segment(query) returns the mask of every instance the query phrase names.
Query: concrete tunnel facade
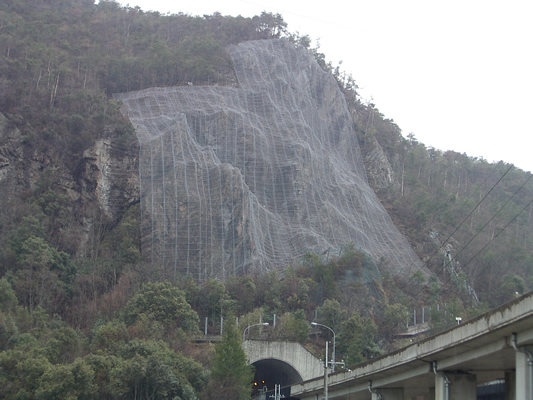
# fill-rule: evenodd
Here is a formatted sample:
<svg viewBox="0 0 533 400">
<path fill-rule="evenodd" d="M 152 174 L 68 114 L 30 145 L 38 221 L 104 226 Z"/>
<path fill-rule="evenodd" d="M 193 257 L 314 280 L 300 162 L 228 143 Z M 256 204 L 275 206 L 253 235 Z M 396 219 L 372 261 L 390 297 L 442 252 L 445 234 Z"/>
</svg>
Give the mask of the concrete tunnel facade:
<svg viewBox="0 0 533 400">
<path fill-rule="evenodd" d="M 293 342 L 274 342 L 250 340 L 246 340 L 243 345 L 249 362 L 256 368 L 256 372 L 254 380 L 260 388 L 267 387 L 269 390 L 274 388 L 274 384 L 279 384 L 283 387 L 322 376 L 324 372 L 323 363 L 300 344 Z"/>
</svg>

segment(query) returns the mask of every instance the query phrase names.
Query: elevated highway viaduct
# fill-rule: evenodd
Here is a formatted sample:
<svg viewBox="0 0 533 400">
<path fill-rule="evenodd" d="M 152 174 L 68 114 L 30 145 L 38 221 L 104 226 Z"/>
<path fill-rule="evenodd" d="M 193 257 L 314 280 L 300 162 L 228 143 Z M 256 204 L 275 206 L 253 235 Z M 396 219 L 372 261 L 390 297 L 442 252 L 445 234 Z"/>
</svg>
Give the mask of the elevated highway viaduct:
<svg viewBox="0 0 533 400">
<path fill-rule="evenodd" d="M 533 400 L 533 293 L 529 293 L 509 303 L 437 335 L 420 340 L 407 347 L 356 366 L 352 371 L 346 370 L 329 375 L 327 382 L 328 399 L 344 400 L 473 400 L 477 398 L 477 387 L 485 383 L 505 380 L 505 400 Z M 290 397 L 302 400 L 318 400 L 324 398 L 325 382 L 323 376 L 304 381 L 290 386 Z"/>
</svg>

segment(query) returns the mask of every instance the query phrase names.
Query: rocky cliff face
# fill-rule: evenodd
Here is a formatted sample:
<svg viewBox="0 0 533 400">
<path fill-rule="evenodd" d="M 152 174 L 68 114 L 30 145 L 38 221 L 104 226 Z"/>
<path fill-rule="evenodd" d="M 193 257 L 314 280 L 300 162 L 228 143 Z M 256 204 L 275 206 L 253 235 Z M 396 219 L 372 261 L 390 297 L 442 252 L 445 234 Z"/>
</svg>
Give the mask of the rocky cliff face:
<svg viewBox="0 0 533 400">
<path fill-rule="evenodd" d="M 143 252 L 162 278 L 190 272 L 200 280 L 212 275 L 224 279 L 228 274 L 281 269 L 309 252 L 330 256 L 341 254 L 343 247 L 350 244 L 369 253 L 376 261 L 383 259 L 395 275 L 409 276 L 421 266 L 421 262 L 395 227 L 368 184 L 367 173 L 374 187 L 387 187 L 393 180 L 392 169 L 377 142 L 367 143 L 363 160 L 354 128 L 354 120 L 334 78 L 322 70 L 306 50 L 282 40 L 243 43 L 230 49 L 238 84 L 231 87 L 213 86 L 157 88 L 117 96 L 124 102 L 123 113 L 133 124 L 138 138 L 116 137 L 110 127 L 77 159 L 66 162 L 58 146 L 37 146 L 0 114 L 0 183 L 2 212 L 7 213 L 16 208 L 17 197 L 31 195 L 41 186 L 45 176 L 53 176 L 53 188 L 66 197 L 65 208 L 71 219 L 56 232 L 58 248 L 80 256 L 97 256 L 102 230 L 116 225 L 124 209 L 140 200 L 142 217 L 141 238 Z"/>
<path fill-rule="evenodd" d="M 54 241 L 60 249 L 81 256 L 93 256 L 96 250 L 99 233 L 104 225 L 111 226 L 117 222 L 121 210 L 139 200 L 138 169 L 138 145 L 132 141 L 125 152 L 116 150 L 116 140 L 110 132 L 105 139 L 98 140 L 73 163 L 66 162 L 59 146 L 34 146 L 31 137 L 26 137 L 0 113 L 0 186 L 2 213 L 8 213 L 13 217 L 16 213 L 18 199 L 22 196 L 32 196 L 42 185 L 47 185 L 63 197 L 64 212 L 70 217 L 70 223 L 61 227 Z"/>
<path fill-rule="evenodd" d="M 348 242 L 371 254 L 375 260 L 385 259 L 394 275 L 410 276 L 422 264 L 396 228 L 369 186 L 352 119 L 344 98 L 332 76 L 322 71 L 307 51 L 282 40 L 243 43 L 230 49 L 238 83 L 238 87 L 196 86 L 149 89 L 117 96 L 123 101 L 123 112 L 133 122 L 140 145 L 140 194 L 142 210 L 142 250 L 165 277 L 180 273 L 193 273 L 200 279 L 210 276 L 224 278 L 227 274 L 283 268 L 308 252 L 338 254 Z M 382 151 L 377 146 L 367 155 L 372 162 L 373 177 L 385 186 L 393 179 Z"/>
<path fill-rule="evenodd" d="M 6 195 L 8 196 L 12 193 L 9 189 L 15 182 L 23 180 L 22 171 L 17 168 L 22 162 L 24 158 L 23 151 L 22 135 L 18 129 L 9 123 L 6 117 L 2 114 L 0 114 L 0 184 L 3 190 L 4 200 Z"/>
<path fill-rule="evenodd" d="M 138 150 L 138 144 L 130 140 L 127 147 L 119 145 L 111 135 L 106 138 L 96 141 L 93 146 L 85 151 L 76 169 L 74 177 L 77 183 L 73 199 L 77 204 L 76 208 L 80 210 L 91 210 L 93 211 L 80 213 L 80 228 L 83 232 L 80 242 L 79 251 L 86 255 L 96 251 L 91 244 L 97 242 L 98 238 L 93 237 L 100 229 L 98 225 L 104 223 L 112 227 L 119 219 L 123 211 L 129 206 L 139 201 Z"/>
<path fill-rule="evenodd" d="M 373 188 L 384 189 L 389 187 L 395 183 L 395 178 L 393 169 L 384 151 L 375 138 L 369 138 L 367 141 L 366 150 L 364 154 L 364 162 L 366 169 L 369 182 Z"/>
</svg>

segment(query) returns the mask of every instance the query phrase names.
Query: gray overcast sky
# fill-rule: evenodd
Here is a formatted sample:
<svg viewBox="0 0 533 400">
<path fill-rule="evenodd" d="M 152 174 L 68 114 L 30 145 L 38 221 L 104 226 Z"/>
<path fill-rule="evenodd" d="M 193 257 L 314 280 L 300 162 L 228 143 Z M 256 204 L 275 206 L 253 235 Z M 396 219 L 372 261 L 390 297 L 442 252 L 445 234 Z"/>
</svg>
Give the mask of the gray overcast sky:
<svg viewBox="0 0 533 400">
<path fill-rule="evenodd" d="M 342 60 L 341 68 L 355 78 L 364 100 L 373 102 L 384 115 L 397 123 L 405 136 L 412 132 L 423 144 L 442 150 L 451 150 L 492 161 L 505 161 L 527 171 L 533 171 L 533 129 L 530 121 L 533 109 L 533 0 L 452 0 L 442 1 L 420 0 L 357 0 L 351 1 L 249 0 L 201 0 L 182 2 L 174 0 L 120 0 L 121 5 L 140 6 L 143 10 L 198 15 L 211 14 L 217 11 L 224 15 L 252 17 L 264 11 L 282 14 L 290 31 L 308 35 L 319 42 L 321 50 L 335 66 Z"/>
</svg>

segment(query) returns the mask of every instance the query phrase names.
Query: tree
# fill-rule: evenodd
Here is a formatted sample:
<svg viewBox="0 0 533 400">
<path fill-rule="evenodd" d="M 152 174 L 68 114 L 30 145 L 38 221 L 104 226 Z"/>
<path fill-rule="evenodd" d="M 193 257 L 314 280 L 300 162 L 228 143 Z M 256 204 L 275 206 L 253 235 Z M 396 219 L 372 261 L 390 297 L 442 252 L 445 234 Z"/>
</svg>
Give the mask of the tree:
<svg viewBox="0 0 533 400">
<path fill-rule="evenodd" d="M 363 317 L 356 311 L 350 318 L 343 323 L 337 338 L 337 354 L 343 356 L 347 366 L 352 366 L 363 361 L 374 357 L 380 354 L 380 350 L 378 346 L 375 342 L 375 338 L 377 331 L 377 327 L 373 320 L 367 317 Z"/>
<path fill-rule="evenodd" d="M 252 20 L 256 25 L 256 31 L 260 34 L 261 38 L 279 38 L 282 34 L 286 33 L 287 22 L 285 22 L 280 14 L 274 14 L 263 11 L 260 16 L 254 16 Z"/>
<path fill-rule="evenodd" d="M 517 297 L 522 295 L 525 291 L 526 284 L 523 278 L 515 274 L 507 274 L 503 279 L 495 294 L 498 299 L 498 303 L 502 303 L 507 302 Z"/>
<path fill-rule="evenodd" d="M 198 315 L 187 302 L 183 291 L 167 282 L 154 282 L 146 283 L 138 293 L 126 304 L 124 312 L 124 317 L 127 324 L 134 324 L 143 314 L 169 328 L 174 327 L 180 328 L 189 333 L 197 332 L 199 325 L 199 319 Z"/>
<path fill-rule="evenodd" d="M 308 279 L 303 277 L 299 274 L 297 269 L 290 265 L 285 269 L 284 278 L 280 283 L 280 299 L 286 310 L 295 311 L 304 308 L 309 302 L 309 293 L 311 289 L 315 285 L 311 278 Z"/>
<path fill-rule="evenodd" d="M 292 341 L 302 343 L 306 341 L 309 337 L 310 325 L 306 319 L 305 312 L 301 309 L 294 312 L 287 312 L 282 315 L 276 330 L 276 333 L 280 340 Z"/>
<path fill-rule="evenodd" d="M 17 297 L 8 280 L 5 277 L 0 279 L 0 312 L 8 313 L 14 311 L 17 304 Z"/>
<path fill-rule="evenodd" d="M 225 328 L 222 340 L 216 345 L 215 354 L 211 370 L 211 380 L 206 394 L 208 399 L 225 399 L 244 400 L 250 398 L 252 390 L 252 384 L 254 373 L 246 358 L 246 355 L 242 347 L 241 335 L 237 330 L 232 318 L 227 318 L 227 322 Z"/>
<path fill-rule="evenodd" d="M 60 363 L 64 364 L 75 361 L 76 356 L 81 355 L 83 348 L 82 339 L 78 333 L 60 321 L 54 321 L 56 325 L 59 323 L 64 326 L 59 326 L 51 331 L 47 336 L 47 340 L 45 349 L 45 353 L 48 359 L 54 364 L 58 364 Z"/>
<path fill-rule="evenodd" d="M 404 328 L 407 322 L 409 317 L 409 313 L 407 308 L 405 305 L 398 303 L 387 305 L 379 325 L 380 326 L 379 333 L 380 338 L 386 342 L 390 343 L 395 335 L 399 330 Z"/>
<path fill-rule="evenodd" d="M 197 393 L 205 383 L 204 375 L 201 365 L 171 350 L 165 342 L 161 341 L 135 339 L 120 346 L 116 352 L 116 363 L 110 371 L 110 385 L 114 399 L 168 399 L 197 400 Z"/>
<path fill-rule="evenodd" d="M 121 344 L 129 340 L 129 334 L 127 328 L 125 324 L 116 320 L 113 320 L 102 325 L 98 326 L 94 329 L 93 336 L 92 345 L 94 349 L 105 349 L 112 348 Z"/>
<path fill-rule="evenodd" d="M 238 311 L 239 314 L 246 314 L 254 309 L 255 300 L 256 286 L 253 280 L 252 276 L 246 275 L 241 276 L 230 276 L 226 281 L 225 286 L 231 298 L 237 301 Z"/>
<path fill-rule="evenodd" d="M 31 236 L 23 242 L 17 256 L 17 262 L 20 268 L 15 274 L 16 278 L 15 285 L 19 293 L 32 311 L 37 305 L 41 305 L 51 311 L 57 311 L 58 305 L 54 303 L 65 295 L 66 283 L 70 282 L 75 271 L 75 269 L 69 257 L 66 253 L 58 251 L 47 243 L 43 238 L 36 236 Z"/>
<path fill-rule="evenodd" d="M 36 391 L 36 395 L 38 399 L 49 400 L 57 399 L 76 400 L 92 399 L 97 388 L 93 382 L 95 373 L 89 365 L 83 359 L 78 358 L 71 364 L 52 364 L 41 377 L 39 387 Z"/>
<path fill-rule="evenodd" d="M 336 300 L 326 299 L 321 307 L 318 307 L 317 312 L 319 317 L 318 321 L 336 331 L 340 328 L 342 322 L 346 320 L 346 311 L 342 310 L 340 303 Z"/>
<path fill-rule="evenodd" d="M 229 298 L 224 283 L 210 277 L 204 284 L 200 293 L 199 293 L 202 297 L 201 302 L 204 305 L 203 310 L 204 315 L 208 316 L 213 322 L 218 320 L 222 317 L 228 317 L 236 307 L 237 305 L 235 301 Z"/>
</svg>

